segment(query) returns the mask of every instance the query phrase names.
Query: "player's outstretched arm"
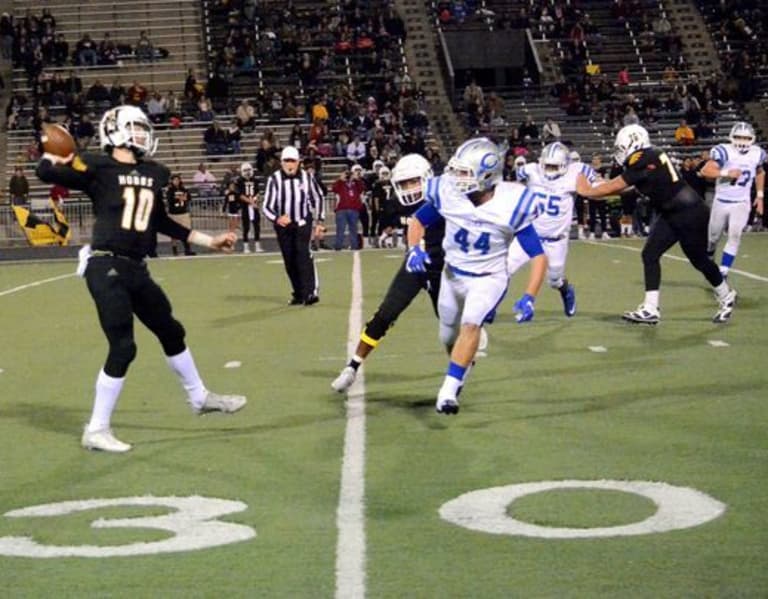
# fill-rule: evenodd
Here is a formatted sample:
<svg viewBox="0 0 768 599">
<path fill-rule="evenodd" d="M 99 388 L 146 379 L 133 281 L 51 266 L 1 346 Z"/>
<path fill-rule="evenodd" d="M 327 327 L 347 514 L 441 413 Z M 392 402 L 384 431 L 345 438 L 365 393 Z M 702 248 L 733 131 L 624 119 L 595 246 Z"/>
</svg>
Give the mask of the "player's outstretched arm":
<svg viewBox="0 0 768 599">
<path fill-rule="evenodd" d="M 700 172 L 704 177 L 711 179 L 715 179 L 719 178 L 724 179 L 736 180 L 742 175 L 741 171 L 737 169 L 731 169 L 721 168 L 717 161 L 710 159 L 705 163 Z"/>
<path fill-rule="evenodd" d="M 576 191 L 581 196 L 593 199 L 598 199 L 621 192 L 629 186 L 621 175 L 593 187 L 582 173 L 577 176 Z"/>
<path fill-rule="evenodd" d="M 198 246 L 205 247 L 218 251 L 228 253 L 233 251 L 238 236 L 233 232 L 228 232 L 213 236 L 208 235 L 199 231 L 193 230 L 189 232 L 188 241 L 193 244 Z"/>
</svg>

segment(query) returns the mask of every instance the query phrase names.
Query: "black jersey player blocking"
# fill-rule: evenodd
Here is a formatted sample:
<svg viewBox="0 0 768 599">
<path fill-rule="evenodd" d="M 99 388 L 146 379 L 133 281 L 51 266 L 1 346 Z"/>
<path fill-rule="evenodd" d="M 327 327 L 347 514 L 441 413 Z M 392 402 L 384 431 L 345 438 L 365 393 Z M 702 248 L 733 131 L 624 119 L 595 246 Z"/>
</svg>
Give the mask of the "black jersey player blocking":
<svg viewBox="0 0 768 599">
<path fill-rule="evenodd" d="M 126 453 L 132 446 L 117 439 L 111 431 L 111 416 L 116 406 L 128 368 L 136 354 L 133 325 L 135 315 L 160 341 L 170 367 L 177 375 L 187 394 L 192 410 L 199 414 L 214 411 L 232 413 L 246 405 L 246 397 L 213 393 L 205 388 L 185 341 L 185 329 L 173 316 L 170 303 L 164 292 L 151 278 L 144 259 L 153 246 L 155 237 L 158 232 L 180 240 L 222 251 L 232 251 L 236 237 L 232 232 L 211 237 L 178 224 L 166 214 L 162 199 L 170 174 L 166 167 L 149 159 L 158 145 L 151 124 L 141 109 L 131 106 L 120 106 L 105 112 L 99 127 L 100 143 L 103 153 L 63 157 L 44 154 L 38 165 L 37 174 L 42 181 L 84 191 L 91 199 L 95 216 L 91 245 L 82 249 L 80 268 L 95 304 L 101 326 L 110 345 L 106 361 L 97 378 L 91 418 L 80 440 L 83 448 Z"/>
<path fill-rule="evenodd" d="M 623 318 L 628 321 L 655 325 L 660 321 L 659 292 L 661 277 L 660 259 L 665 252 L 678 242 L 691 264 L 702 273 L 713 288 L 719 307 L 713 319 L 714 323 L 725 323 L 731 318 L 737 295 L 724 279 L 718 267 L 707 254 L 709 210 L 703 200 L 683 179 L 664 151 L 652 146 L 648 132 L 639 125 L 628 125 L 618 132 L 615 143 L 615 161 L 623 167 L 623 174 L 592 188 L 583 176 L 577 182 L 577 192 L 582 196 L 595 198 L 615 194 L 631 186 L 649 199 L 651 207 L 657 215 L 642 252 L 645 284 L 645 298 L 638 308 L 624 313 Z"/>
</svg>

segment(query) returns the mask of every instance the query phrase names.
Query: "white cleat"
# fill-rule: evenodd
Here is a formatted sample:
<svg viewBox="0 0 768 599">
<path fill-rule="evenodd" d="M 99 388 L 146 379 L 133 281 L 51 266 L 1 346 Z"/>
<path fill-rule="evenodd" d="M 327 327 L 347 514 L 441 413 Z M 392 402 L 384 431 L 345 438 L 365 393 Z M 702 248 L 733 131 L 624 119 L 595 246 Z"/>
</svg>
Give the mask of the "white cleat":
<svg viewBox="0 0 768 599">
<path fill-rule="evenodd" d="M 89 431 L 86 429 L 82 435 L 81 442 L 82 447 L 89 450 L 95 450 L 116 453 L 124 453 L 130 451 L 132 446 L 117 439 L 113 434 L 111 429 L 107 428 L 95 431 Z"/>
<path fill-rule="evenodd" d="M 347 391 L 354 381 L 357 373 L 355 369 L 350 366 L 345 366 L 342 370 L 339 375 L 331 384 L 332 389 L 340 393 Z"/>
<path fill-rule="evenodd" d="M 653 325 L 657 325 L 660 321 L 660 311 L 656 308 L 652 308 L 646 307 L 644 304 L 640 304 L 636 310 L 625 312 L 622 316 L 623 320 L 635 323 Z"/>
<path fill-rule="evenodd" d="M 238 395 L 222 395 L 208 391 L 204 402 L 201 407 L 197 408 L 193 407 L 193 411 L 199 415 L 212 412 L 233 413 L 237 412 L 245 406 L 247 402 L 246 397 Z"/>
<path fill-rule="evenodd" d="M 438 414 L 454 415 L 459 412 L 459 403 L 457 398 L 447 398 L 437 398 L 435 409 Z"/>
<path fill-rule="evenodd" d="M 719 309 L 713 318 L 713 322 L 719 324 L 725 323 L 729 321 L 733 312 L 736 303 L 737 293 L 734 289 L 731 289 L 725 297 L 721 300 L 719 300 Z"/>
</svg>

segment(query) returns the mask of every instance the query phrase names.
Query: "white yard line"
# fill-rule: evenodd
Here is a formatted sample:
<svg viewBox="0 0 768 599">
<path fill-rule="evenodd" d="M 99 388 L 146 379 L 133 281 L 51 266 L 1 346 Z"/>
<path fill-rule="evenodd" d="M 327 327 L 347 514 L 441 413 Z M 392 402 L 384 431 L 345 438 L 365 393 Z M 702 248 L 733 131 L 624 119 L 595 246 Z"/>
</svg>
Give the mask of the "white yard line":
<svg viewBox="0 0 768 599">
<path fill-rule="evenodd" d="M 642 252 L 642 248 L 638 248 L 631 246 L 626 246 L 612 242 L 602 242 L 590 241 L 586 240 L 585 243 L 598 246 L 609 247 L 627 250 L 638 253 Z M 766 277 L 738 269 L 731 268 L 730 272 L 755 280 L 768 283 L 768 277 Z M 664 254 L 663 257 L 673 260 L 688 262 L 688 258 L 668 254 Z"/>
<path fill-rule="evenodd" d="M 67 278 L 75 276 L 74 272 L 36 281 L 2 291 L 0 291 L 0 297 L 13 294 L 14 293 L 22 291 L 29 288 L 35 287 Z"/>
<path fill-rule="evenodd" d="M 361 365 L 355 381 L 348 391 L 346 406 L 346 426 L 337 520 L 338 537 L 336 551 L 336 590 L 335 595 L 336 599 L 363 598 L 366 593 L 365 577 L 366 551 L 364 503 L 365 495 L 365 404 L 364 367 Z M 360 253 L 354 252 L 352 275 L 352 298 L 349 315 L 348 338 L 348 355 L 354 355 L 362 326 L 362 287 Z"/>
</svg>

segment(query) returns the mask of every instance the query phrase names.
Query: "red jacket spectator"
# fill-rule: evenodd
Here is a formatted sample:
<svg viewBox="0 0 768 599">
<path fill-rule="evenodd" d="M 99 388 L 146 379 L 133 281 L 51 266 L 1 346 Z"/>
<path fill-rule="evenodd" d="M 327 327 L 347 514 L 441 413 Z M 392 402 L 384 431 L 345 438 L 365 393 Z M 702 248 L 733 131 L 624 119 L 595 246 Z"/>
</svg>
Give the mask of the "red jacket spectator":
<svg viewBox="0 0 768 599">
<path fill-rule="evenodd" d="M 343 177 L 335 182 L 331 188 L 338 198 L 335 210 L 353 210 L 360 211 L 363 207 L 362 197 L 365 191 L 364 182 L 358 179 L 350 179 L 347 172 Z"/>
</svg>

